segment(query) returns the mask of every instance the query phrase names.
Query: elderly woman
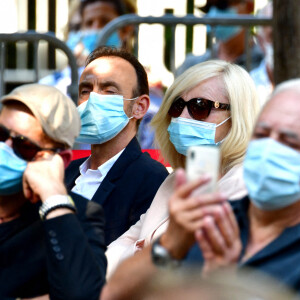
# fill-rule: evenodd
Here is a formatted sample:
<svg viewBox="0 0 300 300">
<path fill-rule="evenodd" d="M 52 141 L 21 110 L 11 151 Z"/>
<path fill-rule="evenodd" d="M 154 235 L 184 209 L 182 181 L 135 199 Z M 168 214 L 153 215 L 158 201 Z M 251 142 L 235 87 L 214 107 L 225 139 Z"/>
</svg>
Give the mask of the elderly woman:
<svg viewBox="0 0 300 300">
<path fill-rule="evenodd" d="M 212 60 L 194 66 L 178 77 L 167 91 L 162 104 L 152 123 L 155 130 L 157 141 L 161 149 L 162 156 L 175 169 L 185 166 L 185 156 L 188 147 L 196 145 L 219 145 L 221 152 L 221 165 L 219 175 L 218 189 L 224 193 L 228 199 L 233 200 L 241 198 L 247 193 L 243 182 L 241 165 L 259 108 L 255 87 L 248 73 L 239 66 L 219 60 Z M 168 176 L 159 189 L 151 205 L 146 214 L 142 215 L 140 220 L 118 239 L 109 245 L 107 250 L 108 266 L 107 278 L 111 274 L 120 261 L 140 250 L 149 244 L 166 230 L 168 223 L 168 200 L 174 189 L 174 173 Z"/>
</svg>

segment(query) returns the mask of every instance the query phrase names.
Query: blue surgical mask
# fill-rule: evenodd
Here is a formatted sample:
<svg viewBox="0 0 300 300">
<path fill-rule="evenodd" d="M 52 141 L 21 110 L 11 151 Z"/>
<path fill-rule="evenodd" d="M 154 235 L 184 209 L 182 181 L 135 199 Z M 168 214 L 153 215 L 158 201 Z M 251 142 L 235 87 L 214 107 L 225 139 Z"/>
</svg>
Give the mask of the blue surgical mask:
<svg viewBox="0 0 300 300">
<path fill-rule="evenodd" d="M 293 149 L 270 138 L 262 138 L 264 139 L 253 140 L 249 144 L 244 163 L 244 178 L 249 194 L 251 202 L 260 209 L 265 210 L 274 210 L 286 207 L 300 200 L 300 153 Z"/>
<path fill-rule="evenodd" d="M 101 34 L 101 30 L 86 30 L 84 31 L 70 32 L 68 36 L 67 44 L 70 49 L 74 52 L 75 47 L 81 42 L 83 45 L 88 54 L 96 48 L 98 44 L 100 35 Z M 121 47 L 121 41 L 119 37 L 118 32 L 114 32 L 108 39 L 106 43 L 106 46 L 110 46 Z"/>
<path fill-rule="evenodd" d="M 13 149 L 3 142 L 0 142 L 0 195 L 9 195 L 19 193 L 22 189 L 22 177 L 25 170 L 27 166 L 27 162 L 19 157 L 14 153 Z"/>
<path fill-rule="evenodd" d="M 125 128 L 131 118 L 128 117 L 124 111 L 123 104 L 123 100 L 135 100 L 138 98 L 128 99 L 124 99 L 122 95 L 102 95 L 91 91 L 88 101 L 86 101 L 77 107 L 79 113 L 81 118 L 81 129 L 80 134 L 76 140 L 78 143 L 93 144 L 102 144 L 112 139 Z"/>
<path fill-rule="evenodd" d="M 178 152 L 186 156 L 187 150 L 190 146 L 205 145 L 217 145 L 223 141 L 215 143 L 215 136 L 216 128 L 220 126 L 226 122 L 230 117 L 218 124 L 199 121 L 191 119 L 184 118 L 178 117 L 180 118 L 172 118 L 171 122 L 168 128 L 168 131 L 170 136 L 170 140 L 175 147 Z"/>
<path fill-rule="evenodd" d="M 229 40 L 234 36 L 238 34 L 242 29 L 242 27 L 240 26 L 224 26 L 219 25 L 215 26 L 215 36 L 217 40 L 225 42 Z M 229 17 L 236 16 L 237 12 L 235 8 L 229 7 L 227 9 L 221 10 L 214 6 L 212 6 L 206 15 L 206 16 L 213 17 L 221 17 L 219 18 L 225 17 Z M 207 31 L 211 31 L 211 27 L 209 26 Z"/>
</svg>

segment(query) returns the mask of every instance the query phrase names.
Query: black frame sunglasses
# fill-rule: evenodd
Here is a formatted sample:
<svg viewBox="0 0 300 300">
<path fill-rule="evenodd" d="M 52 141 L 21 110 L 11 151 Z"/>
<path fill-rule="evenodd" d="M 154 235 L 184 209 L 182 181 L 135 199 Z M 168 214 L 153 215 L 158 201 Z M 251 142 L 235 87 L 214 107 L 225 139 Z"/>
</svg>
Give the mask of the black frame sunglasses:
<svg viewBox="0 0 300 300">
<path fill-rule="evenodd" d="M 230 110 L 230 104 L 221 103 L 217 101 L 214 101 L 202 98 L 193 98 L 187 101 L 186 102 L 183 98 L 179 97 L 180 98 L 175 99 L 173 103 L 171 105 L 169 109 L 168 113 L 171 117 L 176 118 L 180 116 L 185 107 L 186 106 L 191 117 L 197 121 L 201 121 L 205 119 L 209 116 L 210 113 L 212 108 L 216 109 L 225 110 Z"/>
<path fill-rule="evenodd" d="M 10 130 L 4 126 L 5 125 L 0 124 L 0 142 L 3 142 L 7 141 L 10 137 L 12 140 L 12 147 L 15 154 L 22 159 L 26 160 L 27 161 L 32 161 L 38 152 L 43 151 L 51 151 L 57 153 L 63 150 L 64 149 L 56 148 L 42 148 L 28 138 L 22 135 L 18 135 L 12 136 Z"/>
</svg>

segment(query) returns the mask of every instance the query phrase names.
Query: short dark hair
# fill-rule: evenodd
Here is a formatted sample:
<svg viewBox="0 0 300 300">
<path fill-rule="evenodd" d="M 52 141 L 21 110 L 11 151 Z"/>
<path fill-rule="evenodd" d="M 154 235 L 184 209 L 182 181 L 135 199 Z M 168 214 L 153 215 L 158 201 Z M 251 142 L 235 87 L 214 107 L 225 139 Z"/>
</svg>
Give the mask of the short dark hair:
<svg viewBox="0 0 300 300">
<path fill-rule="evenodd" d="M 101 57 L 119 57 L 129 62 L 134 68 L 136 73 L 137 79 L 137 84 L 136 88 L 132 91 L 133 97 L 137 97 L 144 94 L 149 95 L 149 88 L 147 74 L 144 68 L 134 55 L 124 49 L 120 48 L 111 47 L 105 46 L 100 46 L 91 52 L 87 58 L 86 62 L 85 67 L 93 61 Z"/>
<path fill-rule="evenodd" d="M 117 13 L 120 16 L 126 13 L 126 7 L 122 0 L 81 0 L 80 2 L 80 6 L 79 8 L 81 17 L 83 14 L 83 10 L 84 12 L 85 7 L 91 4 L 99 2 L 106 2 L 113 5 L 114 6 Z"/>
</svg>

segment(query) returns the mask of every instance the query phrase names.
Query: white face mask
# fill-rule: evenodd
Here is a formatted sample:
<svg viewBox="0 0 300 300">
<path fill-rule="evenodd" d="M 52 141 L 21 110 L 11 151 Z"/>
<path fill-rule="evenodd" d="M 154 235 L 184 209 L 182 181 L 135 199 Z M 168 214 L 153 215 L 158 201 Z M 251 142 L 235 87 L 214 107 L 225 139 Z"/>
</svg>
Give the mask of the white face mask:
<svg viewBox="0 0 300 300">
<path fill-rule="evenodd" d="M 270 43 L 265 43 L 265 58 L 266 64 L 271 71 L 273 71 L 274 67 L 274 54 L 273 45 Z"/>
</svg>

